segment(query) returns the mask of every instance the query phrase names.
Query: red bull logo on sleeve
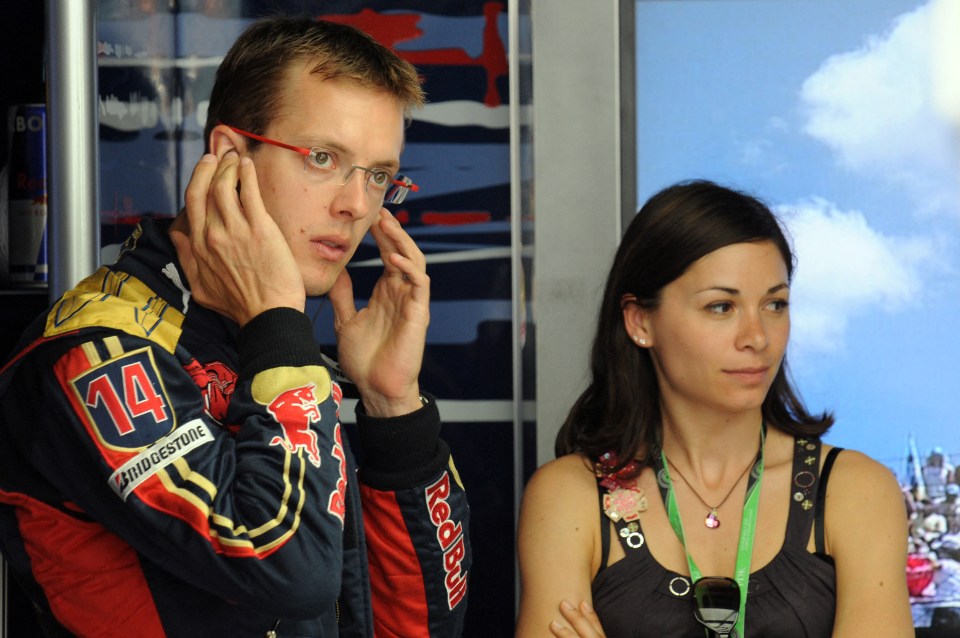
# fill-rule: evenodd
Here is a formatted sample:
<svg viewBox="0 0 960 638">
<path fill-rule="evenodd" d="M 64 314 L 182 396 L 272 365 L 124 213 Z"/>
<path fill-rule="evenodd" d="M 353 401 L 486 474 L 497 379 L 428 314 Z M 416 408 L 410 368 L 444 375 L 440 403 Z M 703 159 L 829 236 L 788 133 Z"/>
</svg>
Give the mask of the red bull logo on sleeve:
<svg viewBox="0 0 960 638">
<path fill-rule="evenodd" d="M 306 452 L 309 462 L 317 468 L 321 465 L 317 434 L 310 426 L 320 421 L 321 415 L 316 396 L 314 383 L 304 386 L 284 391 L 268 404 L 267 409 L 280 425 L 283 431 L 283 436 L 274 436 L 270 442 L 271 446 L 280 445 L 292 454 L 296 454 L 301 450 Z"/>
<path fill-rule="evenodd" d="M 342 438 L 341 426 L 339 422 L 343 393 L 341 386 L 337 382 L 332 382 L 331 387 L 332 396 L 336 406 L 337 423 L 334 428 L 334 440 L 331 450 L 331 456 L 338 462 L 339 474 L 335 490 L 330 494 L 327 507 L 328 512 L 339 519 L 342 527 L 344 523 L 346 506 L 345 502 L 347 483 L 347 463 Z"/>
<path fill-rule="evenodd" d="M 336 407 L 336 417 L 339 422 L 340 419 L 340 409 L 342 402 L 343 396 L 343 392 L 341 386 L 335 382 L 331 382 L 331 390 L 332 394 Z"/>
<path fill-rule="evenodd" d="M 446 574 L 445 581 L 449 610 L 455 608 L 465 596 L 467 589 L 467 573 L 462 570 L 462 562 L 466 552 L 463 532 L 461 522 L 451 520 L 451 509 L 447 500 L 450 494 L 450 475 L 445 472 L 438 481 L 426 488 L 425 497 L 431 520 L 437 529 L 437 540 L 443 552 L 444 569 Z"/>
<path fill-rule="evenodd" d="M 346 454 L 339 421 L 339 410 L 343 396 L 342 388 L 331 379 L 328 370 L 322 366 L 304 366 L 300 367 L 281 367 L 259 373 L 254 379 L 251 389 L 254 400 L 263 405 L 280 426 L 283 436 L 273 436 L 268 445 L 281 447 L 293 455 L 305 455 L 308 461 L 317 468 L 321 467 L 320 445 L 317 425 L 322 417 L 320 406 L 330 397 L 335 405 L 336 418 L 331 419 L 328 412 L 328 425 L 319 434 L 331 433 L 332 443 L 324 450 L 338 465 L 334 466 L 338 471 L 336 483 L 325 500 L 327 511 L 339 520 L 342 527 L 345 519 L 347 478 L 348 474 Z"/>
<path fill-rule="evenodd" d="M 344 524 L 346 504 L 345 503 L 345 498 L 347 483 L 347 466 L 344 448 L 342 442 L 341 424 L 337 423 L 334 429 L 334 442 L 331 450 L 331 454 L 337 461 L 339 465 L 339 475 L 335 490 L 331 492 L 327 505 L 328 512 L 339 519 L 342 527 Z"/>
</svg>

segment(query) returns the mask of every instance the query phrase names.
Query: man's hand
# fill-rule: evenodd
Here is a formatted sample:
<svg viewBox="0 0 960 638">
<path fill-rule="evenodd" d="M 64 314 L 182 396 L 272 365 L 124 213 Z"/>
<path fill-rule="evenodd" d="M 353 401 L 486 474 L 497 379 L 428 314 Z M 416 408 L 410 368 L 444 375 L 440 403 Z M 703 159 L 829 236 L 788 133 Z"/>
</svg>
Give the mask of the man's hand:
<svg viewBox="0 0 960 638">
<path fill-rule="evenodd" d="M 351 280 L 346 270 L 341 273 L 328 295 L 334 309 L 339 361 L 345 374 L 357 385 L 364 407 L 369 415 L 379 417 L 397 416 L 415 411 L 421 407 L 418 379 L 421 366 L 429 317 L 429 278 L 426 273 L 425 258 L 413 240 L 386 209 L 381 209 L 380 217 L 371 227 L 371 232 L 380 250 L 384 271 L 374 288 L 367 307 L 357 312 L 354 299 Z"/>
<path fill-rule="evenodd" d="M 229 317 L 242 326 L 264 311 L 276 307 L 289 307 L 304 311 L 306 295 L 303 280 L 293 256 L 279 228 L 263 206 L 253 162 L 231 150 L 219 160 L 213 155 L 204 155 L 197 165 L 185 193 L 187 227 L 179 218 L 170 233 L 195 302 Z"/>
</svg>

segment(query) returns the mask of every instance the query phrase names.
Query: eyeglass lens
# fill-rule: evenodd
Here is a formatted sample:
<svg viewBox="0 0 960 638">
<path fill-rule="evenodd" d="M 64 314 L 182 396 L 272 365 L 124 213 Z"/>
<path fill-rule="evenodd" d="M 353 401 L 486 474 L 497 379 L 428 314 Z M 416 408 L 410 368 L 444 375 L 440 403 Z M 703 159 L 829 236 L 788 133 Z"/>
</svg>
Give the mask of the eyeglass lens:
<svg viewBox="0 0 960 638">
<path fill-rule="evenodd" d="M 418 190 L 418 187 L 413 183 L 411 179 L 401 174 L 397 174 L 392 181 L 385 194 L 384 201 L 385 204 L 402 204 L 409 192 Z"/>
<path fill-rule="evenodd" d="M 344 166 L 340 173 L 339 182 L 344 185 L 350 182 L 355 172 L 360 171 L 365 191 L 371 200 L 379 199 L 382 204 L 399 204 L 403 202 L 410 191 L 416 191 L 420 188 L 415 185 L 411 179 L 401 174 L 397 174 L 391 179 L 385 175 L 381 177 L 382 169 L 371 169 L 355 164 Z M 335 172 L 318 171 L 316 166 L 318 154 L 328 157 L 327 153 L 317 149 L 311 149 L 310 154 L 304 157 L 304 170 L 321 179 L 328 179 L 334 176 Z M 383 179 L 387 180 L 385 185 L 378 185 L 372 180 Z"/>
</svg>

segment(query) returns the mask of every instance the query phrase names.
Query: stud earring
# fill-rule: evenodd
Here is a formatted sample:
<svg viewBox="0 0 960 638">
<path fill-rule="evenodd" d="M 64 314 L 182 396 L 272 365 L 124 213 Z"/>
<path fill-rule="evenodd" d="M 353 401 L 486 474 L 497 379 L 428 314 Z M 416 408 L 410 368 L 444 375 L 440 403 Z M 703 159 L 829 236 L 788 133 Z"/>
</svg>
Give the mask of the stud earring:
<svg viewBox="0 0 960 638">
<path fill-rule="evenodd" d="M 637 343 L 637 344 L 641 346 L 645 346 L 647 344 L 647 340 L 643 338 L 640 338 L 639 335 L 634 335 L 634 339 Z"/>
</svg>

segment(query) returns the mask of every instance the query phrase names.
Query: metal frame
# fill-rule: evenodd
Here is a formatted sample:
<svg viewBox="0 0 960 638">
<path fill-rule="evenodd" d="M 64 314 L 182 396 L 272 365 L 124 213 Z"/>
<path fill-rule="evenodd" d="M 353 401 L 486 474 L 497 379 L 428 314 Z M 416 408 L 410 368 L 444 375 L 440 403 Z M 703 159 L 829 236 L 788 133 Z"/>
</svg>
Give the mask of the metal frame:
<svg viewBox="0 0 960 638">
<path fill-rule="evenodd" d="M 553 440 L 573 400 L 586 385 L 589 348 L 604 281 L 626 221 L 636 210 L 634 55 L 633 40 L 635 0 L 609 0 L 588 3 L 581 0 L 532 0 L 534 161 L 535 236 L 533 297 L 536 310 L 536 379 L 537 465 L 553 458 Z"/>
<path fill-rule="evenodd" d="M 98 131 L 95 0 L 46 0 L 46 40 L 47 109 L 48 207 L 50 250 L 50 298 L 54 300 L 99 266 L 99 230 Z"/>
</svg>

